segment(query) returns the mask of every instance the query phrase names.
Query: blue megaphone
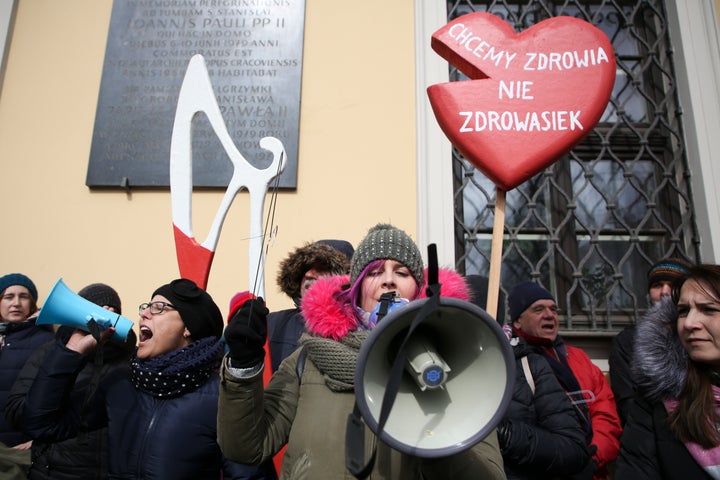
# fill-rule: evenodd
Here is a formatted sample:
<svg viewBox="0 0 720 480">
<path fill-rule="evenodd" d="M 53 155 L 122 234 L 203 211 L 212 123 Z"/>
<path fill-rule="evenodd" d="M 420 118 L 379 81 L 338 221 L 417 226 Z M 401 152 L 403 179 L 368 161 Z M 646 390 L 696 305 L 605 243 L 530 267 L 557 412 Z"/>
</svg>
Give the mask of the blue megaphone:
<svg viewBox="0 0 720 480">
<path fill-rule="evenodd" d="M 57 324 L 81 329 L 90 332 L 88 324 L 93 319 L 101 331 L 114 327 L 115 331 L 111 339 L 120 342 L 124 342 L 130 330 L 133 326 L 133 322 L 129 319 L 95 304 L 81 297 L 67 287 L 62 280 L 58 279 L 44 303 L 36 320 L 36 324 Z"/>
</svg>

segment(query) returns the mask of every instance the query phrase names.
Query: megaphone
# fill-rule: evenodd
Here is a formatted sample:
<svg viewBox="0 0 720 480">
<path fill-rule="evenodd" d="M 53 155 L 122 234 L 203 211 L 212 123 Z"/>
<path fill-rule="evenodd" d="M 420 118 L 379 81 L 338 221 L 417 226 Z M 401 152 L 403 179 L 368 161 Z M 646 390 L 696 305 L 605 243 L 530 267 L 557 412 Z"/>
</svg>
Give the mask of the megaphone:
<svg viewBox="0 0 720 480">
<path fill-rule="evenodd" d="M 58 324 L 90 331 L 88 322 L 94 320 L 101 331 L 111 327 L 116 329 L 111 339 L 123 343 L 134 323 L 129 319 L 95 304 L 79 296 L 66 286 L 62 279 L 58 279 L 44 303 L 36 320 L 36 324 Z"/>
<path fill-rule="evenodd" d="M 429 298 L 413 301 L 388 313 L 374 328 L 360 349 L 355 374 L 355 389 L 356 403 L 367 426 L 389 446 L 409 455 L 429 458 L 447 456 L 468 449 L 491 433 L 503 417 L 512 397 L 515 375 L 515 360 L 511 347 L 499 324 L 483 310 L 471 303 L 453 298 L 439 297 L 438 304 L 406 340 L 411 324 Z M 406 364 L 393 405 L 382 428 L 378 428 L 382 405 L 398 343 L 405 341 Z"/>
</svg>

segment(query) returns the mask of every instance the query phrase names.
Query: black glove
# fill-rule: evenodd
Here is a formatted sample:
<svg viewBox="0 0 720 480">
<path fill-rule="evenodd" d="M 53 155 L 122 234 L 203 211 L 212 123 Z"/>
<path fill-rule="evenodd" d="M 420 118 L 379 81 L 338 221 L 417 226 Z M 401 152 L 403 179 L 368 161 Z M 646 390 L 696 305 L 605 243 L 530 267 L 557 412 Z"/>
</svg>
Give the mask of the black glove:
<svg viewBox="0 0 720 480">
<path fill-rule="evenodd" d="M 240 308 L 231 319 L 224 333 L 225 341 L 229 349 L 229 355 L 231 359 L 231 366 L 235 368 L 248 368 L 256 366 L 263 361 L 265 354 L 264 347 L 267 335 L 267 316 L 270 311 L 266 308 L 262 297 L 247 300 Z"/>
<path fill-rule="evenodd" d="M 496 428 L 497 432 L 498 441 L 501 452 L 506 449 L 510 440 L 511 434 L 511 425 L 509 420 L 503 418 Z"/>
</svg>

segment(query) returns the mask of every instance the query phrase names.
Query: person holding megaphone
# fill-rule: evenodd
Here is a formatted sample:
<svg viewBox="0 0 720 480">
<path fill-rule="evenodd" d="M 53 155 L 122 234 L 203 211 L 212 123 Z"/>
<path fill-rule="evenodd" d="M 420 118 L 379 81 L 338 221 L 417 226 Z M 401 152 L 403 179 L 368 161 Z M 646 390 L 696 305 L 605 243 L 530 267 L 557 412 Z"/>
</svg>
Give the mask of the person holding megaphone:
<svg viewBox="0 0 720 480">
<path fill-rule="evenodd" d="M 264 390 L 262 378 L 263 365 L 267 310 L 262 298 L 248 300 L 231 319 L 224 332 L 229 351 L 223 362 L 218 413 L 218 442 L 226 457 L 241 463 L 259 464 L 270 459 L 287 443 L 280 475 L 281 479 L 333 480 L 350 477 L 345 456 L 346 424 L 355 404 L 354 379 L 358 352 L 377 322 L 376 308 L 382 297 L 392 292 L 402 299 L 413 301 L 425 295 L 426 276 L 419 248 L 407 233 L 389 224 L 379 224 L 371 228 L 352 256 L 350 274 L 319 279 L 304 295 L 301 306 L 308 329 L 300 338 L 301 347 L 282 362 Z M 378 439 L 375 460 L 368 477 L 374 479 L 504 479 L 503 462 L 498 446 L 496 433 L 493 429 L 490 434 L 468 449 L 447 456 L 424 458 L 400 452 Z M 454 272 L 442 270 L 442 295 L 467 301 L 469 290 L 463 278 Z M 370 434 L 366 436 L 367 444 L 373 442 Z"/>
<path fill-rule="evenodd" d="M 88 429 L 108 425 L 107 478 L 118 479 L 268 479 L 276 478 L 274 470 L 237 464 L 224 459 L 216 440 L 217 395 L 219 379 L 217 373 L 224 347 L 221 337 L 224 324 L 222 314 L 210 295 L 189 279 L 177 279 L 156 289 L 149 302 L 139 305 L 139 343 L 129 362 L 101 379 L 94 395 L 87 404 L 70 404 L 65 400 L 71 394 L 78 373 L 99 344 L 95 337 L 77 329 L 65 344 L 56 341 L 48 351 L 27 394 L 22 426 L 35 437 L 71 438 L 79 434 L 81 427 Z M 101 344 L 113 337 L 114 328 L 110 327 L 99 335 Z"/>
<path fill-rule="evenodd" d="M 107 431 L 105 426 L 98 428 L 81 428 L 77 437 L 58 440 L 50 435 L 33 439 L 31 451 L 32 455 L 32 462 L 27 476 L 28 480 L 67 480 L 81 477 L 88 480 L 107 478 Z M 82 404 L 92 396 L 97 384 L 103 376 L 112 375 L 115 368 L 123 368 L 134 351 L 137 338 L 134 332 L 130 330 L 124 342 L 106 342 L 98 354 L 96 351 L 78 374 L 73 388 L 66 400 L 70 405 Z M 33 383 L 38 371 L 45 360 L 46 353 L 55 343 L 51 340 L 34 351 L 21 370 L 10 392 L 4 411 L 5 417 L 16 428 L 23 430 L 23 415 L 27 393 Z M 119 295 L 115 289 L 103 283 L 91 283 L 77 292 L 78 296 L 113 313 L 122 314 L 122 303 Z M 60 325 L 56 332 L 56 341 L 66 343 L 75 330 L 73 326 Z"/>
</svg>

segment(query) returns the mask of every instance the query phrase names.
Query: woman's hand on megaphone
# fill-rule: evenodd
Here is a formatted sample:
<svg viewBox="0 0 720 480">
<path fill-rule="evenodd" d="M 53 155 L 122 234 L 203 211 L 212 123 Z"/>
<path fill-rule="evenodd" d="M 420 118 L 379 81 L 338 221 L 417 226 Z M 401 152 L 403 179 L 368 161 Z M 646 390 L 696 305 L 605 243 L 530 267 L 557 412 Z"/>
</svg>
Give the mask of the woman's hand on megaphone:
<svg viewBox="0 0 720 480">
<path fill-rule="evenodd" d="M 76 329 L 67 342 L 66 347 L 71 350 L 83 354 L 87 354 L 93 352 L 97 347 L 98 341 L 90 334 L 80 329 Z M 105 343 L 105 341 L 109 340 L 115 331 L 115 328 L 111 327 L 100 333 L 100 343 Z"/>
<path fill-rule="evenodd" d="M 267 335 L 267 316 L 269 312 L 262 297 L 246 300 L 231 319 L 225 330 L 224 337 L 229 350 L 232 367 L 237 368 L 248 368 L 256 366 L 263 361 L 265 354 L 264 347 Z"/>
</svg>

